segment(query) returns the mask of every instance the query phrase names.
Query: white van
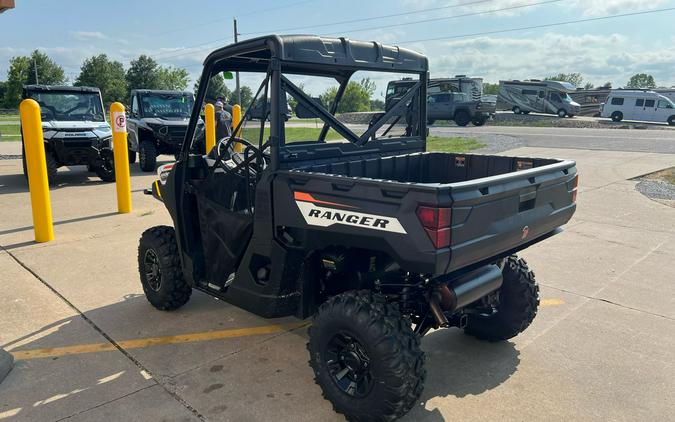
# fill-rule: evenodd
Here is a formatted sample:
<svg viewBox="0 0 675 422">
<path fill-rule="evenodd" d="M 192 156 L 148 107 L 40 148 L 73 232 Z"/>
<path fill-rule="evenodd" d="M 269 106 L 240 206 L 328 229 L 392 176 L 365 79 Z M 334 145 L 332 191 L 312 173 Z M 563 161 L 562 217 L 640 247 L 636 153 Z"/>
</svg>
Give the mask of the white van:
<svg viewBox="0 0 675 422">
<path fill-rule="evenodd" d="M 610 93 L 606 103 L 602 104 L 601 109 L 601 116 L 609 118 L 616 122 L 623 120 L 631 120 L 655 122 L 666 122 L 671 125 L 675 125 L 675 104 L 668 98 L 653 91 L 641 90 L 612 90 Z"/>
</svg>

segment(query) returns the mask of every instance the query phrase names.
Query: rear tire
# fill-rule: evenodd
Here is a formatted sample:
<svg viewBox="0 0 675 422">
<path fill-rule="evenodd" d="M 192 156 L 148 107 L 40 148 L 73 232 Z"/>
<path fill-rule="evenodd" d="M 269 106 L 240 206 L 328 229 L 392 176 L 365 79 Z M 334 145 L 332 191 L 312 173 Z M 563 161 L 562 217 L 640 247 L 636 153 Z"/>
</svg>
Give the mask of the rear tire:
<svg viewBox="0 0 675 422">
<path fill-rule="evenodd" d="M 468 112 L 463 110 L 460 110 L 455 113 L 454 120 L 457 125 L 460 126 L 464 127 L 468 125 L 471 121 L 471 117 Z"/>
<path fill-rule="evenodd" d="M 612 113 L 611 117 L 612 121 L 617 122 L 619 122 L 623 120 L 623 115 L 621 112 L 617 111 L 616 111 Z"/>
<path fill-rule="evenodd" d="M 400 313 L 397 306 L 386 302 L 384 296 L 366 290 L 347 292 L 333 297 L 321 305 L 309 330 L 309 342 L 307 346 L 310 354 L 310 364 L 315 374 L 315 382 L 321 387 L 324 397 L 332 403 L 335 411 L 343 414 L 351 421 L 393 421 L 408 412 L 417 402 L 423 389 L 426 372 L 424 368 L 424 354 L 420 348 L 420 339 L 412 330 L 410 324 Z"/>
<path fill-rule="evenodd" d="M 142 171 L 147 172 L 151 172 L 155 171 L 156 167 L 157 150 L 155 144 L 151 141 L 141 141 L 139 148 L 139 165 Z"/>
<path fill-rule="evenodd" d="M 512 338 L 525 330 L 531 323 L 536 316 L 539 303 L 539 288 L 534 275 L 529 269 L 524 259 L 519 259 L 516 255 L 507 257 L 504 263 L 503 276 L 503 283 L 499 291 L 499 303 L 495 313 L 489 316 L 483 316 L 476 314 L 470 314 L 464 332 L 481 340 L 494 341 L 503 341 Z"/>
<path fill-rule="evenodd" d="M 157 226 L 146 230 L 141 237 L 138 252 L 138 261 L 140 278 L 146 298 L 154 307 L 160 310 L 174 310 L 179 308 L 189 301 L 192 291 L 191 287 L 184 281 L 174 228 L 166 226 Z"/>
<path fill-rule="evenodd" d="M 668 120 L 668 124 L 671 126 L 675 126 L 675 114 L 674 116 L 670 116 Z"/>
<path fill-rule="evenodd" d="M 514 114 L 518 115 L 522 114 L 522 111 L 520 107 L 518 106 L 514 106 L 512 110 L 513 110 Z"/>
<path fill-rule="evenodd" d="M 531 114 L 530 113 L 530 111 L 522 111 L 522 114 L 527 115 Z"/>
<path fill-rule="evenodd" d="M 563 118 L 567 116 L 567 112 L 563 109 L 559 109 L 557 112 L 558 117 Z"/>
<path fill-rule="evenodd" d="M 477 119 L 472 122 L 474 126 L 483 126 L 485 124 L 486 120 L 486 119 L 482 118 L 484 119 Z"/>
</svg>

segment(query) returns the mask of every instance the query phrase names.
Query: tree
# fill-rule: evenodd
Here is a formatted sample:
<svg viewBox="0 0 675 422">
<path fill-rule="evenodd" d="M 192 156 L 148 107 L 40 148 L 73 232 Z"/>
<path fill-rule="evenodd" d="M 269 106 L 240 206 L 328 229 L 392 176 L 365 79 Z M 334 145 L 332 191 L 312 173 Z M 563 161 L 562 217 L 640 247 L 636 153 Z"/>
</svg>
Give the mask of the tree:
<svg viewBox="0 0 675 422">
<path fill-rule="evenodd" d="M 241 106 L 243 110 L 246 110 L 249 106 L 253 98 L 253 93 L 251 88 L 247 86 L 241 86 L 240 89 L 241 102 L 240 107 Z M 236 102 L 236 98 L 233 98 L 229 101 L 232 103 L 233 101 Z M 233 95 L 233 97 L 236 97 L 236 95 Z"/>
<path fill-rule="evenodd" d="M 370 101 L 370 109 L 373 111 L 384 111 L 385 109 L 385 103 L 383 100 L 379 99 L 374 99 Z"/>
<path fill-rule="evenodd" d="M 590 82 L 588 82 L 584 85 L 584 89 L 586 90 L 590 90 L 594 88 L 594 84 Z"/>
<path fill-rule="evenodd" d="M 343 96 L 338 106 L 337 113 L 354 112 L 370 111 L 371 108 L 370 99 L 376 88 L 375 83 L 368 78 L 364 78 L 358 82 L 350 81 L 346 88 Z M 328 107 L 333 103 L 337 94 L 338 87 L 331 87 L 323 93 L 320 97 L 323 104 Z"/>
<path fill-rule="evenodd" d="M 231 99 L 232 93 L 226 85 L 223 76 L 219 72 L 219 74 L 212 76 L 209 82 L 206 94 L 205 101 L 208 103 L 213 103 L 219 98 Z M 200 82 L 200 78 L 198 78 L 194 85 L 194 91 L 196 96 L 199 86 Z"/>
<path fill-rule="evenodd" d="M 128 95 L 127 84 L 125 77 L 125 72 L 122 63 L 115 61 L 110 61 L 106 54 L 100 54 L 84 60 L 79 74 L 74 83 L 75 86 L 85 86 L 98 87 L 101 91 L 103 100 L 106 105 L 117 101 L 124 102 Z"/>
<path fill-rule="evenodd" d="M 545 78 L 545 80 L 553 80 L 557 81 L 568 82 L 576 86 L 582 86 L 584 80 L 580 73 L 559 73 L 558 75 L 550 76 Z"/>
<path fill-rule="evenodd" d="M 187 70 L 170 66 L 168 67 L 162 67 L 160 66 L 158 70 L 158 89 L 175 90 L 185 90 L 188 85 L 189 79 L 189 74 Z"/>
<path fill-rule="evenodd" d="M 126 73 L 126 79 L 129 90 L 140 89 L 159 89 L 160 83 L 159 66 L 154 59 L 146 55 L 140 55 L 137 59 L 130 62 L 130 66 Z"/>
<path fill-rule="evenodd" d="M 602 88 L 607 89 L 611 89 L 612 87 L 612 82 L 608 82 L 610 81 L 606 82 L 606 83 L 602 85 Z"/>
<path fill-rule="evenodd" d="M 484 83 L 483 86 L 483 94 L 488 95 L 498 95 L 499 89 L 499 84 L 497 83 Z"/>
<path fill-rule="evenodd" d="M 652 75 L 647 74 L 643 73 L 639 73 L 632 76 L 627 84 L 626 88 L 641 89 L 651 89 L 656 88 L 656 84 L 654 79 Z"/>
<path fill-rule="evenodd" d="M 6 89 L 3 103 L 5 108 L 17 108 L 21 99 L 21 94 L 23 85 L 38 83 L 48 85 L 57 85 L 66 83 L 66 78 L 62 67 L 55 63 L 50 57 L 36 50 L 29 56 L 18 56 L 10 59 L 10 64 L 7 76 Z"/>
</svg>

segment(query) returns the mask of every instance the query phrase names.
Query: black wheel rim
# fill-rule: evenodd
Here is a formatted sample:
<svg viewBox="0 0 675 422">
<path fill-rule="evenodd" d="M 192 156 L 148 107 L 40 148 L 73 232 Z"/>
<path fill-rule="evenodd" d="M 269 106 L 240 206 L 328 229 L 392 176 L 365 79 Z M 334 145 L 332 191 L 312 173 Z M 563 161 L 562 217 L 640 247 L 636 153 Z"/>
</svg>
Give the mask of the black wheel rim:
<svg viewBox="0 0 675 422">
<path fill-rule="evenodd" d="M 343 332 L 335 334 L 326 345 L 325 362 L 331 376 L 337 387 L 346 394 L 352 397 L 359 398 L 365 397 L 370 391 L 374 383 L 371 368 L 371 364 L 370 359 L 361 343 L 352 336 Z"/>
<path fill-rule="evenodd" d="M 154 291 L 159 291 L 161 284 L 161 272 L 160 267 L 159 258 L 154 250 L 149 249 L 145 251 L 144 262 L 144 270 L 148 286 Z"/>
</svg>

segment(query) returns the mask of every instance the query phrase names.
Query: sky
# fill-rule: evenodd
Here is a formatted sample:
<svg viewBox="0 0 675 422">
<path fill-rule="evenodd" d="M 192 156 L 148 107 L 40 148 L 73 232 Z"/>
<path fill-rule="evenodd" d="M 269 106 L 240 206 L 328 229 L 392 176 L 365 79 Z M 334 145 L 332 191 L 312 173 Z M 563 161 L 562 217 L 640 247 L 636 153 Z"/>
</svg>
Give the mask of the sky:
<svg viewBox="0 0 675 422">
<path fill-rule="evenodd" d="M 431 77 L 447 77 L 459 74 L 481 77 L 490 82 L 508 79 L 541 78 L 559 73 L 580 72 L 586 81 L 598 85 L 610 82 L 616 87 L 625 85 L 632 74 L 640 72 L 651 73 L 659 86 L 675 86 L 675 0 L 353 0 L 219 1 L 199 2 L 155 0 L 105 2 L 86 0 L 17 0 L 16 9 L 0 14 L 0 80 L 6 79 L 9 58 L 38 49 L 48 54 L 63 67 L 70 82 L 74 81 L 84 58 L 103 53 L 126 65 L 140 54 L 149 54 L 161 64 L 187 68 L 194 82 L 200 71 L 203 59 L 210 51 L 233 42 L 233 17 L 237 18 L 241 39 L 272 33 L 298 33 L 339 36 L 397 45 L 419 51 L 429 56 Z M 647 11 L 654 13 L 603 19 L 608 16 Z M 386 81 L 376 80 L 378 97 L 384 92 Z M 326 87 L 311 84 L 307 89 L 314 94 Z M 560 24 L 580 20 L 585 22 Z"/>
</svg>

